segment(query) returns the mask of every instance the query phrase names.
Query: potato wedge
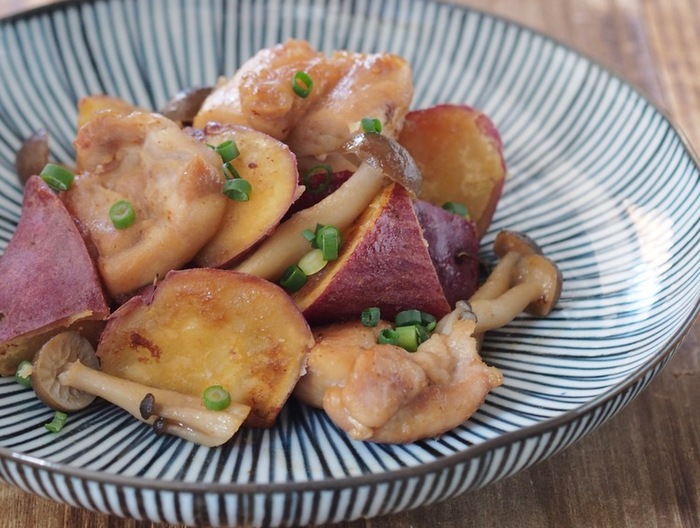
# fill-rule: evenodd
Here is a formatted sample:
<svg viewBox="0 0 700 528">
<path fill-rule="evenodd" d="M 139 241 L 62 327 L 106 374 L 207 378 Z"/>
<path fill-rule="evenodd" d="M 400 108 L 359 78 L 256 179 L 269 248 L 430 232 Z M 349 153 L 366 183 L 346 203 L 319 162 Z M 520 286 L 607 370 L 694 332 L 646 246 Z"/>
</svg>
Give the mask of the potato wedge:
<svg viewBox="0 0 700 528">
<path fill-rule="evenodd" d="M 76 329 L 85 334 L 93 335 L 102 328 L 102 321 L 110 312 L 95 268 L 82 238 L 73 221 L 54 191 L 38 176 L 31 176 L 25 187 L 22 214 L 14 236 L 0 258 L 0 275 L 2 282 L 0 289 L 0 376 L 13 375 L 21 360 L 30 360 L 38 349 L 52 336 L 68 328 Z"/>
<path fill-rule="evenodd" d="M 220 385 L 230 392 L 232 401 L 249 405 L 252 410 L 245 423 L 250 426 L 261 427 L 271 426 L 304 369 L 308 352 L 314 341 L 308 325 L 289 297 L 277 286 L 260 278 L 228 270 L 196 268 L 170 272 L 152 293 L 134 297 L 115 311 L 109 319 L 97 349 L 104 372 L 146 385 L 198 396 L 209 386 Z"/>
<path fill-rule="evenodd" d="M 272 231 L 287 212 L 297 195 L 298 177 L 295 157 L 286 145 L 268 135 L 244 126 L 210 123 L 202 131 L 192 130 L 193 136 L 210 145 L 218 145 L 230 140 L 234 140 L 241 154 L 231 162 L 239 175 L 251 184 L 252 192 L 247 202 L 228 200 L 221 225 L 212 239 L 199 251 L 194 260 L 197 265 L 204 267 L 228 267 L 234 264 L 249 250 Z"/>
</svg>

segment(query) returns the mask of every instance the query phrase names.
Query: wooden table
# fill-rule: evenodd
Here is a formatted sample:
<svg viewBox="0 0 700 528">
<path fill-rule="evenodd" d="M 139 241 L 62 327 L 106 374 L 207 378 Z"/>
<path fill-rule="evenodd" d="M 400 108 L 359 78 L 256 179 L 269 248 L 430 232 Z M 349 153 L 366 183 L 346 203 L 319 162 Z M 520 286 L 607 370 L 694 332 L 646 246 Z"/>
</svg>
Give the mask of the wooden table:
<svg viewBox="0 0 700 528">
<path fill-rule="evenodd" d="M 700 527 L 700 325 L 697 321 L 677 354 L 649 388 L 616 417 L 571 448 L 526 471 L 476 492 L 428 507 L 373 520 L 342 523 L 340 528 L 456 527 L 473 526 L 528 527 Z M 674 119 L 696 150 L 700 150 L 700 16 L 696 0 L 458 0 L 464 4 L 508 17 L 544 32 L 599 60 L 640 88 Z M 45 528 L 146 528 L 166 525 L 118 519 L 69 507 L 23 493 L 7 485 L 0 485 L 0 528 L 40 527 Z M 1 0 L 0 16 L 27 6 L 46 4 L 48 0 Z"/>
</svg>

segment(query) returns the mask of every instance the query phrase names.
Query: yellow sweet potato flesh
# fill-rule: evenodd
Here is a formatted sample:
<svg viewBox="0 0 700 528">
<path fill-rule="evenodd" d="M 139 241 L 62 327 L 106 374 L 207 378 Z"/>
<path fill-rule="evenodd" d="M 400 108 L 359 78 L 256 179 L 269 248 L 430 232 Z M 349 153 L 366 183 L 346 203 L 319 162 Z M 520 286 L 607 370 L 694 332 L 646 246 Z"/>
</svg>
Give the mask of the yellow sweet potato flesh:
<svg viewBox="0 0 700 528">
<path fill-rule="evenodd" d="M 228 270 L 196 269 L 170 272 L 151 294 L 132 298 L 111 316 L 97 349 L 104 372 L 155 387 L 200 396 L 207 387 L 221 384 L 231 395 L 232 401 L 249 405 L 252 409 L 245 425 L 257 427 L 271 426 L 302 372 L 313 338 L 308 325 L 290 299 L 279 287 L 260 278 Z"/>
<path fill-rule="evenodd" d="M 222 222 L 214 237 L 199 251 L 195 258 L 197 265 L 205 267 L 229 267 L 273 230 L 288 210 L 296 196 L 298 184 L 298 176 L 295 157 L 286 145 L 267 135 L 249 128 L 241 126 L 210 123 L 203 131 L 202 140 L 211 145 L 219 145 L 229 140 L 234 140 L 241 154 L 231 162 L 240 176 L 251 184 L 252 190 L 249 200 L 244 202 L 232 200 L 228 201 Z"/>
<path fill-rule="evenodd" d="M 422 186 L 420 198 L 441 207 L 447 201 L 461 202 L 467 208 L 481 238 L 488 230 L 504 185 L 506 170 L 499 133 L 488 117 L 479 111 L 464 105 L 450 105 L 446 104 L 409 112 L 399 138 L 399 143 L 407 149 L 416 161 L 422 173 Z"/>
</svg>

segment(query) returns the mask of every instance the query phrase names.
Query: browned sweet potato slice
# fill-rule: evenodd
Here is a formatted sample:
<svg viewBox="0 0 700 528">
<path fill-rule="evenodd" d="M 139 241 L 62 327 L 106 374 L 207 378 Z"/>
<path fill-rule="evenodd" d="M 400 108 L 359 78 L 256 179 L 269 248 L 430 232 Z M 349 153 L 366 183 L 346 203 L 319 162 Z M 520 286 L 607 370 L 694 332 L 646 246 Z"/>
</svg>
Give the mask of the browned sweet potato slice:
<svg viewBox="0 0 700 528">
<path fill-rule="evenodd" d="M 383 318 L 390 319 L 401 309 L 419 309 L 440 317 L 449 312 L 450 308 L 440 284 L 414 211 L 411 198 L 405 188 L 393 182 L 381 192 L 344 235 L 344 241 L 338 259 L 329 263 L 325 268 L 310 277 L 306 285 L 294 294 L 293 298 L 310 322 L 319 323 L 359 318 L 364 309 L 371 306 L 379 306 Z"/>
<path fill-rule="evenodd" d="M 411 154 L 420 168 L 423 177 L 420 198 L 440 206 L 449 201 L 458 202 L 466 205 L 481 237 L 485 234 L 490 224 L 503 188 L 506 172 L 500 136 L 492 121 L 481 112 L 464 105 L 440 105 L 408 113 L 398 140 Z"/>
<path fill-rule="evenodd" d="M 195 268 L 188 270 L 170 272 L 151 294 L 134 297 L 112 314 L 96 351 L 105 372 L 146 385 L 198 396 L 209 386 L 220 385 L 230 392 L 233 401 L 252 407 L 246 425 L 265 427 L 271 426 L 304 369 L 308 351 L 313 344 L 313 337 L 306 322 L 291 300 L 278 286 L 257 277 L 229 270 Z"/>
<path fill-rule="evenodd" d="M 237 261 L 242 255 L 270 233 L 283 217 L 296 197 L 298 182 L 298 177 L 295 157 L 286 145 L 263 133 L 244 126 L 210 123 L 201 131 L 191 131 L 195 136 L 210 145 L 219 145 L 229 140 L 234 140 L 241 155 L 231 162 L 240 176 L 251 184 L 252 190 L 249 200 L 244 202 L 229 200 L 220 226 L 213 238 L 199 251 L 195 258 L 196 265 L 207 267 L 228 267 Z"/>
<path fill-rule="evenodd" d="M 109 312 L 100 282 L 83 240 L 72 219 L 54 192 L 37 176 L 31 176 L 25 187 L 22 214 L 14 236 L 0 258 L 0 275 L 2 282 L 0 289 L 0 375 L 11 375 L 22 360 L 31 359 L 35 352 L 53 335 L 70 327 L 93 335 Z"/>
</svg>

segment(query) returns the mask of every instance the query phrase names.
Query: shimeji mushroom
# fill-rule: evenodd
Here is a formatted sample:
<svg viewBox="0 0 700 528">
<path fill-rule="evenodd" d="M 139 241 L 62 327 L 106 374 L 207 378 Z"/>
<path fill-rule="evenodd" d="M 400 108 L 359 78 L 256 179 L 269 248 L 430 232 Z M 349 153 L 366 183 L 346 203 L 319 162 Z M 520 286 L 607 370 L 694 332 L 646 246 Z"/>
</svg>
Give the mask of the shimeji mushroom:
<svg viewBox="0 0 700 528">
<path fill-rule="evenodd" d="M 504 230 L 497 235 L 493 249 L 500 258 L 498 263 L 483 285 L 476 291 L 469 301 L 472 310 L 477 318 L 475 333 L 479 334 L 505 325 L 523 311 L 541 317 L 549 314 L 559 298 L 562 286 L 562 277 L 559 269 L 552 261 L 543 255 L 539 246 L 527 236 L 520 233 Z"/>
<path fill-rule="evenodd" d="M 309 251 L 308 241 L 300 235 L 306 229 L 315 229 L 318 224 L 334 226 L 342 232 L 359 216 L 382 188 L 386 177 L 401 184 L 415 195 L 419 193 L 421 181 L 420 171 L 408 152 L 394 140 L 376 133 L 360 133 L 347 142 L 343 148 L 345 154 L 355 156 L 361 163 L 352 176 L 334 192 L 309 208 L 299 211 L 277 227 L 272 235 L 261 244 L 258 249 L 238 266 L 235 270 L 252 274 L 270 280 L 277 280 L 288 266 L 295 263 Z"/>
<path fill-rule="evenodd" d="M 153 388 L 109 375 L 97 369 L 99 365 L 93 347 L 86 339 L 76 332 L 63 332 L 49 340 L 35 356 L 32 375 L 32 385 L 39 398 L 53 409 L 68 412 L 79 410 L 90 404 L 98 396 L 122 408 L 141 421 L 151 424 L 157 433 L 169 433 L 205 446 L 216 446 L 225 443 L 237 432 L 250 410 L 248 406 L 236 403 L 221 411 L 213 411 L 206 409 L 201 399 L 173 391 Z"/>
</svg>

